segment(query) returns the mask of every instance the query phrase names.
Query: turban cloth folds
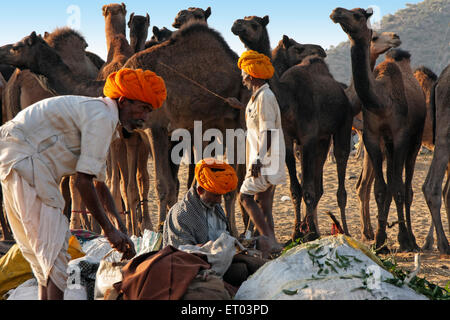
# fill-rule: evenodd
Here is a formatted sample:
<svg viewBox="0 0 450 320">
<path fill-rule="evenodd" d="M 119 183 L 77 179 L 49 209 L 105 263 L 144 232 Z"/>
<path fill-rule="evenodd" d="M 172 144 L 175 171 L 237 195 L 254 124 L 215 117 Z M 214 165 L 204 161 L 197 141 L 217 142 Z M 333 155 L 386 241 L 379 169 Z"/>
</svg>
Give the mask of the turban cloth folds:
<svg viewBox="0 0 450 320">
<path fill-rule="evenodd" d="M 238 62 L 238 67 L 245 72 L 255 78 L 262 79 L 269 79 L 273 77 L 274 72 L 274 68 L 270 60 L 270 58 L 265 55 L 252 50 L 250 50 L 243 53 L 240 58 Z"/>
<path fill-rule="evenodd" d="M 104 95 L 112 99 L 116 99 L 122 96 L 130 100 L 138 100 L 150 104 L 155 109 L 160 108 L 166 99 L 167 93 L 165 83 L 163 79 L 150 70 L 135 69 L 124 68 L 108 76 L 103 90 Z"/>
<path fill-rule="evenodd" d="M 195 175 L 197 182 L 201 187 L 207 191 L 215 194 L 219 194 L 223 195 L 232 191 L 236 189 L 238 183 L 238 179 L 235 171 L 233 167 L 226 163 L 216 159 L 210 158 L 208 159 L 204 159 L 197 163 L 195 170 Z"/>
</svg>

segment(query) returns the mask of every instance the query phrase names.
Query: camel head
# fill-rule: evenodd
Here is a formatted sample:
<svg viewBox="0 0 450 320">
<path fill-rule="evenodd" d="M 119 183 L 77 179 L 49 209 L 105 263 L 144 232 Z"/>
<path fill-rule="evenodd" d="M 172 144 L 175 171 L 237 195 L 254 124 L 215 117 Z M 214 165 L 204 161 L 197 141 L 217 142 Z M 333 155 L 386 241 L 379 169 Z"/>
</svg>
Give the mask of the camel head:
<svg viewBox="0 0 450 320">
<path fill-rule="evenodd" d="M 164 27 L 160 29 L 158 27 L 154 26 L 152 32 L 153 30 L 153 35 L 151 39 L 152 40 L 159 42 L 163 42 L 169 39 L 173 33 L 174 32 L 170 30 L 165 27 Z"/>
<path fill-rule="evenodd" d="M 330 16 L 331 20 L 335 23 L 339 23 L 345 33 L 349 36 L 350 40 L 366 40 L 368 44 L 372 37 L 372 31 L 368 25 L 369 18 L 373 15 L 373 10 L 370 8 L 366 10 L 359 8 L 354 9 L 350 10 L 338 7 L 339 8 L 334 9 Z"/>
<path fill-rule="evenodd" d="M 123 3 L 119 4 L 115 3 L 111 4 L 105 5 L 102 7 L 102 12 L 104 17 L 118 15 L 123 15 L 124 19 L 125 17 L 127 12 L 126 9 L 126 5 Z"/>
<path fill-rule="evenodd" d="M 130 16 L 129 23 L 128 21 L 128 26 L 130 29 L 130 44 L 134 51 L 137 52 L 143 49 L 148 35 L 148 30 L 150 23 L 150 18 L 147 12 L 145 18 L 144 16 L 136 15 L 135 16 L 134 11 Z"/>
<path fill-rule="evenodd" d="M 62 62 L 61 58 L 56 51 L 47 44 L 42 37 L 36 35 L 36 31 L 32 33 L 15 44 L 11 44 L 0 47 L 0 60 L 4 63 L 12 65 L 19 68 L 29 69 L 35 73 L 43 73 L 40 69 L 42 66 L 42 61 L 44 61 L 57 64 Z"/>
<path fill-rule="evenodd" d="M 387 51 L 392 48 L 395 48 L 401 45 L 401 41 L 399 36 L 395 33 L 391 32 L 385 32 L 381 33 L 381 34 L 375 31 L 373 31 L 370 49 L 371 54 L 381 55 Z"/>
<path fill-rule="evenodd" d="M 211 7 L 209 7 L 205 10 L 204 10 L 200 8 L 193 7 L 189 7 L 189 8 L 185 10 L 181 10 L 177 15 L 172 25 L 173 27 L 178 29 L 182 26 L 190 21 L 199 21 L 207 23 L 207 20 L 211 14 Z"/>
<path fill-rule="evenodd" d="M 285 35 L 274 50 L 274 57 L 279 55 L 283 56 L 285 66 L 290 67 L 299 64 L 307 57 L 316 56 L 316 57 L 325 58 L 326 56 L 326 52 L 321 46 L 312 44 L 301 44 L 292 39 Z"/>
<path fill-rule="evenodd" d="M 262 50 L 258 50 L 258 49 L 262 43 L 269 44 L 270 48 L 270 43 L 268 37 L 267 26 L 269 22 L 269 16 L 265 15 L 263 18 L 255 16 L 248 16 L 243 19 L 239 19 L 235 21 L 231 29 L 232 32 L 239 37 L 242 42 L 243 42 L 247 49 L 254 50 L 263 53 Z"/>
</svg>

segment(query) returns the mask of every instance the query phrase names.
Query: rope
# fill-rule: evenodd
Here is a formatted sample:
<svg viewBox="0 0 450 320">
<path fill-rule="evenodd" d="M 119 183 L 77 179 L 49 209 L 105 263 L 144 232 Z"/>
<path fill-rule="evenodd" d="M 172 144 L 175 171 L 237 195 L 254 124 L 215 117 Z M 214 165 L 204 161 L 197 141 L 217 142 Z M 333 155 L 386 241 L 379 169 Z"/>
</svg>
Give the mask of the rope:
<svg viewBox="0 0 450 320">
<path fill-rule="evenodd" d="M 157 62 L 160 64 L 169 69 L 180 76 L 198 86 L 208 92 L 220 99 L 226 102 L 227 102 L 227 99 L 213 92 L 202 85 L 194 80 L 193 80 L 181 73 L 175 69 L 162 62 Z"/>
<path fill-rule="evenodd" d="M 71 212 L 73 213 L 82 214 L 86 213 L 87 214 L 91 214 L 91 212 L 87 211 L 72 210 Z M 130 214 L 129 213 L 129 211 L 122 211 L 124 212 L 119 212 L 119 214 L 124 215 Z"/>
</svg>

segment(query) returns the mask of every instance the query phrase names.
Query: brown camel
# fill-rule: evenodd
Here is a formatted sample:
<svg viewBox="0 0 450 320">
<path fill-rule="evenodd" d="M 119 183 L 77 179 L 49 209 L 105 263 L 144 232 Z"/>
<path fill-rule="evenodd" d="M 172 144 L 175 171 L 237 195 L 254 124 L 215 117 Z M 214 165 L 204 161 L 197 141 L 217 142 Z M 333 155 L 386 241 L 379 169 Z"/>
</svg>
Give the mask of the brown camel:
<svg viewBox="0 0 450 320">
<path fill-rule="evenodd" d="M 34 31 L 31 35 L 26 37 L 14 45 L 7 45 L 0 48 L 0 60 L 4 61 L 19 68 L 29 69 L 33 73 L 42 75 L 46 77 L 48 86 L 59 95 L 80 95 L 96 97 L 102 96 L 105 81 L 97 81 L 83 78 L 74 74 L 63 61 L 57 51 L 52 48 L 39 36 L 38 37 Z M 112 221 L 116 222 L 114 217 Z"/>
<path fill-rule="evenodd" d="M 105 31 L 107 47 L 107 52 L 110 52 L 110 47 L 114 37 L 119 34 L 126 36 L 126 15 L 127 13 L 126 6 L 123 2 L 120 4 L 114 3 L 102 6 L 102 12 L 105 19 Z"/>
<path fill-rule="evenodd" d="M 436 229 L 438 250 L 442 254 L 450 254 L 450 247 L 443 228 L 440 212 L 441 204 L 441 193 L 443 197 L 448 218 L 450 218 L 450 133 L 449 125 L 450 115 L 450 64 L 444 70 L 439 77 L 432 91 L 431 98 L 430 97 L 433 117 L 434 141 L 435 146 L 432 163 L 431 163 L 427 177 L 422 187 L 423 192 L 432 216 L 432 223 Z M 447 180 L 442 190 L 442 184 L 444 177 L 446 171 L 447 173 Z M 450 230 L 450 222 L 449 224 L 449 232 Z"/>
<path fill-rule="evenodd" d="M 173 33 L 174 32 L 170 30 L 165 27 L 164 27 L 160 29 L 156 26 L 154 26 L 152 30 L 153 34 L 153 35 L 150 40 L 145 43 L 145 47 L 146 49 L 163 42 L 169 39 Z"/>
<path fill-rule="evenodd" d="M 406 90 L 405 92 L 409 107 L 422 110 L 426 107 L 425 96 L 418 82 L 414 76 L 410 64 L 410 54 L 404 50 L 398 49 L 391 49 L 386 55 L 385 61 L 397 64 L 402 74 L 404 85 Z M 363 240 L 373 240 L 374 236 L 370 220 L 370 192 L 375 176 L 372 164 L 369 157 L 364 157 L 363 168 L 357 184 L 357 192 L 360 200 L 362 233 Z M 413 195 L 412 192 L 412 181 L 408 180 L 405 180 L 407 195 L 406 193 L 405 211 L 406 217 L 408 218 Z"/>
<path fill-rule="evenodd" d="M 211 7 L 209 7 L 205 10 L 204 10 L 200 8 L 192 7 L 187 8 L 189 9 L 182 10 L 178 13 L 172 25 L 174 28 L 179 29 L 185 24 L 191 21 L 200 22 L 198 21 L 207 23 L 207 20 L 211 14 Z"/>
<path fill-rule="evenodd" d="M 367 27 L 368 20 L 373 13 L 371 9 L 357 9 L 349 10 L 337 7 L 330 16 L 333 22 L 340 24 L 344 32 L 348 34 L 351 44 L 352 72 L 356 91 L 362 104 L 364 127 L 363 140 L 375 173 L 375 183 L 374 192 L 378 210 L 378 226 L 376 234 L 376 249 L 382 252 L 389 251 L 385 243 L 387 238 L 386 230 L 390 205 L 393 197 L 396 203 L 399 228 L 398 239 L 401 251 L 410 251 L 418 249 L 411 226 L 409 211 L 412 200 L 412 189 L 411 185 L 416 157 L 420 148 L 426 112 L 425 105 L 420 103 L 412 103 L 408 85 L 409 77 L 403 77 L 401 67 L 395 62 L 385 61 L 378 66 L 373 74 L 371 69 L 369 48 L 372 35 L 372 30 Z M 387 163 L 387 186 L 384 179 L 382 163 L 385 152 Z M 405 184 L 401 177 L 405 169 Z M 406 206 L 406 221 L 404 210 Z"/>
<path fill-rule="evenodd" d="M 108 178 L 107 183 L 110 188 L 118 208 L 122 208 L 121 212 L 127 212 L 131 214 L 126 215 L 126 223 L 129 233 L 139 236 L 145 229 L 154 230 L 149 216 L 147 199 L 149 190 L 149 179 L 147 167 L 149 152 L 149 143 L 146 134 L 142 131 L 129 134 L 125 132 L 121 134 L 121 138 L 113 142 L 110 149 L 108 165 Z M 135 53 L 134 48 L 139 47 L 145 42 L 149 21 L 149 17 L 142 17 L 144 21 L 138 16 L 132 14 L 130 18 L 129 25 L 131 29 L 130 34 L 134 47 L 130 46 L 126 38 L 122 33 L 118 33 L 111 38 L 111 34 L 107 35 L 108 42 L 110 41 L 107 61 L 98 76 L 98 80 L 105 80 L 108 75 L 121 69 L 127 60 Z M 105 16 L 105 24 L 114 23 L 121 26 L 125 21 L 125 17 L 118 13 L 113 20 L 109 18 L 110 14 Z M 114 32 L 114 26 L 106 26 L 105 29 Z M 123 211 L 122 198 L 126 208 Z M 140 35 L 143 39 L 137 39 Z M 136 180 L 138 176 L 139 184 Z M 119 187 L 121 182 L 122 188 Z"/>
<path fill-rule="evenodd" d="M 194 121 L 202 121 L 203 132 L 210 128 L 216 128 L 226 137 L 225 130 L 243 128 L 243 121 L 239 112 L 232 108 L 223 100 L 203 89 L 207 88 L 221 97 L 235 97 L 243 101 L 249 98 L 249 92 L 242 87 L 240 72 L 237 66 L 238 57 L 229 47 L 220 34 L 203 23 L 195 23 L 184 26 L 167 41 L 136 54 L 128 60 L 124 67 L 150 69 L 160 75 L 165 81 L 167 89 L 167 100 L 164 108 L 154 111 L 149 126 L 149 138 L 155 166 L 155 180 L 157 193 L 159 201 L 159 230 L 165 219 L 167 210 L 178 200 L 178 188 L 177 179 L 178 165 L 169 160 L 170 155 L 169 151 L 174 144 L 169 138 L 174 130 L 181 128 L 188 130 L 193 138 Z M 225 210 L 231 226 L 233 235 L 237 233 L 234 217 L 234 203 L 236 194 L 234 192 L 225 196 Z M 188 81 L 185 77 L 193 80 L 200 84 L 203 88 L 193 82 Z M 236 163 L 233 159 L 228 159 L 229 162 Z"/>
<path fill-rule="evenodd" d="M 332 77 L 323 59 L 325 52 L 314 47 L 308 47 L 314 51 L 306 58 L 302 57 L 296 43 L 291 39 L 284 37 L 277 48 L 272 52 L 266 26 L 269 22 L 269 16 L 260 17 L 252 16 L 234 21 L 232 32 L 239 37 L 247 49 L 254 50 L 264 54 L 273 59 L 275 71 L 275 75 L 269 82 L 276 96 L 280 106 L 284 133 L 286 144 L 286 163 L 289 172 L 291 193 L 295 210 L 295 223 L 292 238 L 294 240 L 307 234 L 305 240 L 311 240 L 317 238 L 319 233 L 316 215 L 317 205 L 323 193 L 323 168 L 331 141 L 334 141 L 339 184 L 337 195 L 344 230 L 348 234 L 345 216 L 346 199 L 345 182 L 345 176 L 348 157 L 350 150 L 350 140 L 352 117 L 350 106 L 342 86 Z M 297 179 L 295 155 L 296 145 L 300 147 L 302 170 L 302 185 Z M 303 223 L 300 214 L 300 205 L 303 199 L 306 205 L 306 217 Z"/>
<path fill-rule="evenodd" d="M 422 66 L 415 69 L 413 74 L 416 79 L 421 87 L 425 95 L 426 102 L 427 108 L 427 112 L 422 140 L 422 146 L 424 146 L 430 150 L 434 150 L 433 133 L 433 117 L 431 105 L 431 98 L 434 85 L 437 80 L 437 75 L 427 67 Z"/>
<path fill-rule="evenodd" d="M 134 52 L 135 53 L 144 50 L 148 34 L 148 30 L 150 23 L 150 18 L 147 12 L 146 16 L 134 15 L 134 11 L 130 16 L 128 24 L 130 31 L 130 45 Z"/>
<path fill-rule="evenodd" d="M 64 63 L 71 69 L 74 74 L 82 76 L 86 78 L 95 79 L 99 71 L 99 70 L 87 55 L 85 50 L 88 45 L 84 37 L 77 31 L 68 27 L 56 28 L 52 33 L 45 32 L 44 40 L 53 48 L 57 51 L 62 58 Z"/>
</svg>

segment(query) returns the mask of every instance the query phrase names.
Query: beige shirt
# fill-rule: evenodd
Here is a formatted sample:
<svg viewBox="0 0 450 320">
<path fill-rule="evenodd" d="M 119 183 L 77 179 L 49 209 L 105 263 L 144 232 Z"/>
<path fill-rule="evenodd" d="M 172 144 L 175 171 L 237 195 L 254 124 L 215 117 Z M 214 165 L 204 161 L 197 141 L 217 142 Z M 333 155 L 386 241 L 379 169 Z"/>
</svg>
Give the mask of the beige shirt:
<svg viewBox="0 0 450 320">
<path fill-rule="evenodd" d="M 251 165 L 255 163 L 261 148 L 262 132 L 270 130 L 272 133 L 272 141 L 270 150 L 263 159 L 260 159 L 263 165 L 262 171 L 262 175 L 267 177 L 268 182 L 274 185 L 284 184 L 286 182 L 285 161 L 285 144 L 281 121 L 281 116 L 279 106 L 275 96 L 271 90 L 268 84 L 264 84 L 252 96 L 246 108 L 246 120 L 247 130 L 246 149 L 247 177 L 251 177 Z"/>
<path fill-rule="evenodd" d="M 0 179 L 4 180 L 13 168 L 32 186 L 36 188 L 38 195 L 45 204 L 53 207 L 64 208 L 64 200 L 59 189 L 59 184 L 62 177 L 80 172 L 93 175 L 100 181 L 104 181 L 106 173 L 106 159 L 111 141 L 117 137 L 116 129 L 119 121 L 117 103 L 109 98 L 96 98 L 77 96 L 60 96 L 54 98 L 46 99 L 32 105 L 18 113 L 15 118 L 0 127 Z"/>
</svg>

